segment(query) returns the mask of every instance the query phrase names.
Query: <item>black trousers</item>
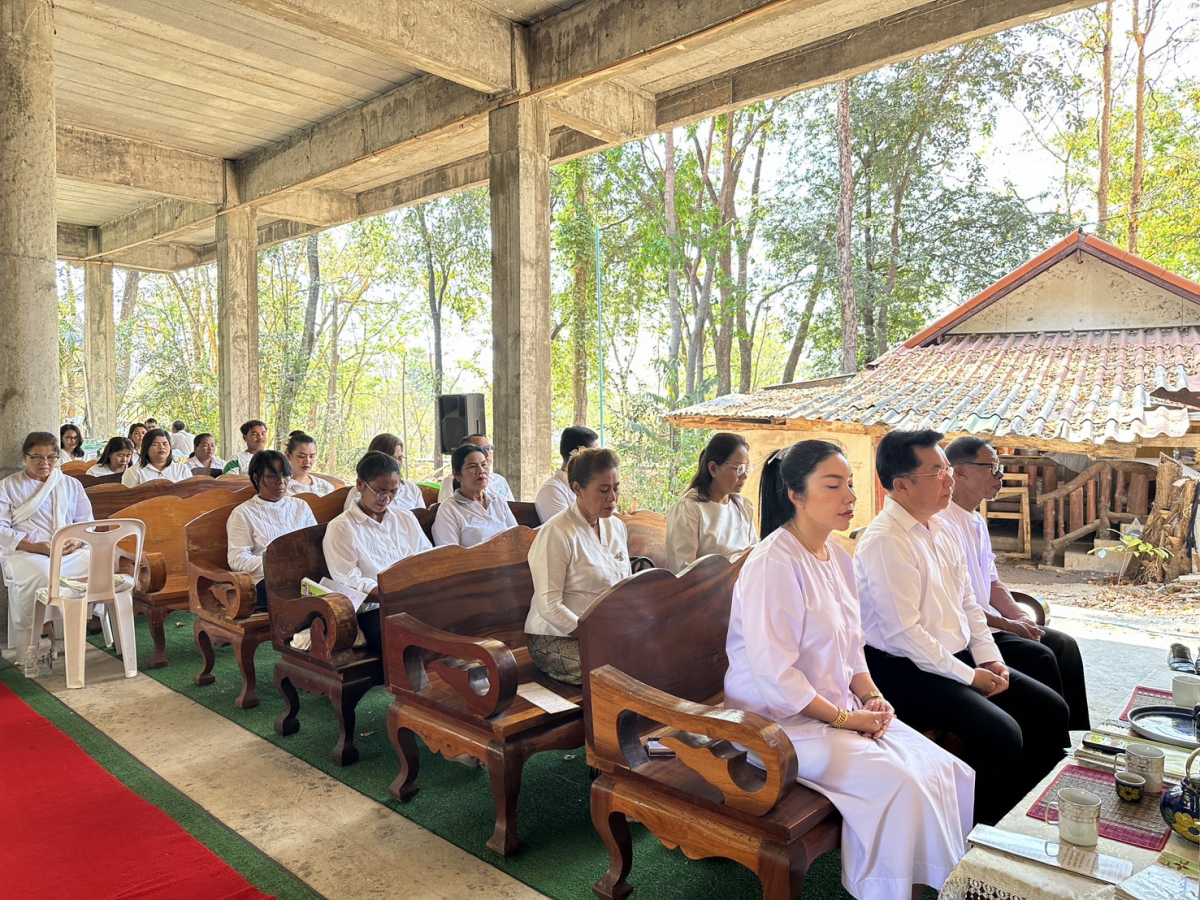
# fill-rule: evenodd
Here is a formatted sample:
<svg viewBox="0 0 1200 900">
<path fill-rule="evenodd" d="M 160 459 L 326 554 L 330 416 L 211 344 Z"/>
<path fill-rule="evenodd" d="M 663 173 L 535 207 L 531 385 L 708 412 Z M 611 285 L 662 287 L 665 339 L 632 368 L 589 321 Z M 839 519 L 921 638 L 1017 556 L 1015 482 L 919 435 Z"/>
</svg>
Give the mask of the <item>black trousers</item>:
<svg viewBox="0 0 1200 900">
<path fill-rule="evenodd" d="M 1066 700 L 1070 713 L 1067 726 L 1071 730 L 1091 730 L 1082 657 L 1076 641 L 1069 635 L 1053 629 L 1046 629 L 1041 642 L 1003 631 L 992 635 L 1006 664 L 1052 689 Z"/>
<path fill-rule="evenodd" d="M 256 583 L 256 595 L 255 612 L 268 612 L 268 606 L 267 595 L 265 585 L 265 578 Z"/>
<path fill-rule="evenodd" d="M 957 680 L 922 671 L 910 659 L 891 655 L 867 645 L 865 653 L 871 676 L 902 721 L 919 731 L 944 730 L 955 734 L 963 741 L 962 759 L 976 771 L 975 800 L 975 820 L 985 824 L 995 824 L 1064 757 L 1064 748 L 1069 746 L 1067 703 L 1055 691 L 1011 668 L 1009 688 L 991 700 Z M 973 668 L 975 664 L 969 649 L 955 656 Z"/>
</svg>

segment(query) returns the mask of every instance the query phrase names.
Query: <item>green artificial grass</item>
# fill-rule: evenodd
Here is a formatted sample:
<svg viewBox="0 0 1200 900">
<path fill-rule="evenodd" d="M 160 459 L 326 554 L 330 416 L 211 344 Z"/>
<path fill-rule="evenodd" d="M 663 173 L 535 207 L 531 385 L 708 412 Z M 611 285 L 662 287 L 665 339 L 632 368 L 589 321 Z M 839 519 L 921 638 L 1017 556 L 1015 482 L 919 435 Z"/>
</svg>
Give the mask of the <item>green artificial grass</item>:
<svg viewBox="0 0 1200 900">
<path fill-rule="evenodd" d="M 38 684 L 11 666 L 0 664 L 0 681 L 12 689 L 23 702 L 73 740 L 94 760 L 132 791 L 170 816 L 186 831 L 262 892 L 287 900 L 319 899 L 320 895 L 136 759 Z"/>
<path fill-rule="evenodd" d="M 166 649 L 169 667 L 143 671 L 152 678 L 238 724 L 535 889 L 560 900 L 592 900 L 591 886 L 606 872 L 610 857 L 590 823 L 588 774 L 583 747 L 570 753 L 548 752 L 536 755 L 525 765 L 517 822 L 524 846 L 513 858 L 504 859 L 485 848 L 495 822 L 486 770 L 449 762 L 422 747 L 417 797 L 402 805 L 387 792 L 400 767 L 386 733 L 385 713 L 392 696 L 382 687 L 372 688 L 357 706 L 355 744 L 361 754 L 358 762 L 342 769 L 328 758 L 337 736 L 336 720 L 328 699 L 301 693 L 300 732 L 283 738 L 275 734 L 272 724 L 284 706 L 271 678 L 278 653 L 265 643 L 255 655 L 260 706 L 239 711 L 233 704 L 242 683 L 230 647 L 216 649 L 215 684 L 201 687 L 191 683 L 202 663 L 193 638 L 192 613 L 173 613 L 166 623 Z M 668 850 L 639 824 L 633 822 L 634 860 L 629 882 L 640 898 L 705 898 L 709 900 L 749 900 L 762 894 L 755 874 L 735 862 L 719 859 L 689 860 L 678 850 Z M 809 870 L 804 896 L 808 900 L 838 900 L 851 897 L 840 884 L 840 853 L 822 855 Z M 152 644 L 143 621 L 138 620 L 138 660 L 148 660 Z M 89 640 L 102 647 L 99 635 Z"/>
</svg>

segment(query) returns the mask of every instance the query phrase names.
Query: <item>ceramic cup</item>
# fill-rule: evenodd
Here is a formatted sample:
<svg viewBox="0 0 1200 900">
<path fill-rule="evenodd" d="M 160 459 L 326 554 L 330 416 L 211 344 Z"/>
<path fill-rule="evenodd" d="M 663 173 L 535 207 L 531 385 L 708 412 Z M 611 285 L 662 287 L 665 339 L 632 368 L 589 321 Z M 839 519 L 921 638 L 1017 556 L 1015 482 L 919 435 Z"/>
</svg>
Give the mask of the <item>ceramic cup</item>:
<svg viewBox="0 0 1200 900">
<path fill-rule="evenodd" d="M 1193 708 L 1200 703 L 1200 676 L 1187 674 L 1178 674 L 1172 678 L 1172 691 L 1173 701 L 1176 706 L 1186 708 Z"/>
<path fill-rule="evenodd" d="M 1115 788 L 1119 799 L 1129 802 L 1139 802 L 1144 795 L 1146 782 L 1144 777 L 1135 773 L 1126 771 L 1116 773 Z"/>
<path fill-rule="evenodd" d="M 1117 754 L 1114 760 L 1115 768 L 1118 773 L 1125 771 L 1142 776 L 1145 780 L 1145 794 L 1161 794 L 1163 787 L 1163 778 L 1165 754 L 1162 749 L 1145 744 L 1130 743 L 1124 752 Z"/>
<path fill-rule="evenodd" d="M 1098 831 L 1101 807 L 1101 798 L 1090 791 L 1070 788 L 1058 790 L 1055 797 L 1049 800 L 1046 805 L 1045 820 L 1048 824 L 1053 824 L 1050 819 L 1051 810 L 1056 808 L 1059 814 L 1058 825 L 1060 840 L 1077 846 L 1092 847 L 1098 842 Z"/>
</svg>

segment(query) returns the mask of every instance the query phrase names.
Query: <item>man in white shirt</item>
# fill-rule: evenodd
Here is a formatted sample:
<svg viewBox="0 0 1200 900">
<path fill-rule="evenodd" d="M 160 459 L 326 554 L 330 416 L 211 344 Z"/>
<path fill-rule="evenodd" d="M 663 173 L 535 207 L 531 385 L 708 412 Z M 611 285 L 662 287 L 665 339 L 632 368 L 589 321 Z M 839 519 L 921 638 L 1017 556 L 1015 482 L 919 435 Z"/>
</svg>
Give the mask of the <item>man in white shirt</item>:
<svg viewBox="0 0 1200 900">
<path fill-rule="evenodd" d="M 563 460 L 562 465 L 539 489 L 534 502 L 540 521 L 544 524 L 553 516 L 572 505 L 576 501 L 576 496 L 568 481 L 567 474 L 567 465 L 570 458 L 577 450 L 598 447 L 598 434 L 590 428 L 576 425 L 564 428 L 560 440 L 560 454 Z"/>
<path fill-rule="evenodd" d="M 248 473 L 250 464 L 255 454 L 265 449 L 267 444 L 267 426 L 262 420 L 253 419 L 241 424 L 240 431 L 246 446 L 246 450 L 238 454 L 226 463 L 224 473 L 231 473 L 244 475 Z"/>
<path fill-rule="evenodd" d="M 185 423 L 181 420 L 175 420 L 172 424 L 171 433 L 169 437 L 174 456 L 187 460 L 194 450 L 195 435 L 187 432 Z"/>
<path fill-rule="evenodd" d="M 1004 663 L 968 580 L 962 547 L 937 516 L 950 504 L 954 473 L 938 444 L 943 434 L 929 430 L 890 432 L 876 449 L 876 471 L 889 495 L 883 510 L 867 528 L 855 547 L 854 564 L 866 641 L 865 656 L 872 676 L 901 719 L 919 731 L 946 731 L 957 735 L 964 745 L 961 756 L 976 772 L 976 819 L 993 825 L 1060 760 L 1069 741 L 1067 704 L 1055 692 Z"/>
<path fill-rule="evenodd" d="M 490 471 L 489 491 L 502 501 L 516 500 L 509 485 L 503 476 L 491 469 L 493 461 L 494 447 L 485 435 L 473 434 L 463 439 L 459 446 L 472 445 L 480 447 L 484 452 L 487 464 Z M 438 503 L 444 503 L 452 499 L 455 491 L 453 474 L 444 477 L 440 487 L 438 498 Z"/>
<path fill-rule="evenodd" d="M 1069 729 L 1086 730 L 1091 728 L 1081 653 L 1074 639 L 1061 631 L 1040 628 L 1024 614 L 1006 586 L 998 577 L 986 523 L 977 510 L 981 501 L 994 499 L 1002 486 L 1003 469 L 995 449 L 980 437 L 964 436 L 953 441 L 946 449 L 947 459 L 954 468 L 953 502 L 939 515 L 963 547 L 972 588 L 1005 663 L 1055 690 L 1067 703 L 1070 710 Z"/>
</svg>

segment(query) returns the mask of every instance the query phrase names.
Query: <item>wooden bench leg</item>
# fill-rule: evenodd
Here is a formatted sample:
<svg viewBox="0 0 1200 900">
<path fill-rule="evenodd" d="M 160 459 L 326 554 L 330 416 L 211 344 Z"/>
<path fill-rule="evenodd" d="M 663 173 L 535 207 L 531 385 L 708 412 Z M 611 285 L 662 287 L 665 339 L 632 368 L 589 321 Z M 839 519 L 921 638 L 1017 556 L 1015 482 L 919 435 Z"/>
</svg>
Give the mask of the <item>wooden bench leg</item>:
<svg viewBox="0 0 1200 900">
<path fill-rule="evenodd" d="M 165 630 L 164 626 L 169 610 L 162 608 L 152 608 L 146 612 L 146 617 L 153 644 L 153 651 L 146 667 L 151 669 L 155 668 L 166 667 L 169 663 L 165 655 Z"/>
<path fill-rule="evenodd" d="M 400 765 L 400 772 L 389 788 L 389 793 L 401 802 L 407 802 L 420 793 L 416 783 L 419 771 L 419 751 L 414 733 L 410 730 L 399 725 L 401 706 L 397 701 L 388 706 L 387 714 L 388 734 Z"/>
<path fill-rule="evenodd" d="M 359 758 L 359 752 L 354 745 L 355 713 L 356 705 L 370 687 L 370 683 L 353 682 L 331 688 L 328 695 L 339 724 L 339 739 L 331 753 L 331 759 L 339 766 L 353 765 Z"/>
<path fill-rule="evenodd" d="M 274 678 L 277 688 L 285 701 L 285 707 L 274 723 L 274 731 L 281 736 L 286 736 L 299 732 L 300 726 L 298 715 L 300 705 L 298 693 L 290 678 L 277 666 L 275 670 Z"/>
<path fill-rule="evenodd" d="M 194 623 L 194 637 L 202 658 L 202 668 L 198 674 L 194 676 L 193 681 L 195 685 L 209 685 L 215 682 L 215 677 L 212 673 L 215 662 L 215 656 L 212 641 L 205 628 L 202 620 L 198 618 Z"/>
<path fill-rule="evenodd" d="M 626 880 L 631 870 L 633 855 L 631 836 L 625 814 L 612 811 L 612 782 L 602 774 L 592 784 L 590 791 L 591 814 L 593 825 L 610 854 L 610 866 L 607 872 L 593 887 L 593 893 L 601 900 L 624 900 L 633 890 Z"/>
<path fill-rule="evenodd" d="M 235 706 L 240 709 L 249 709 L 258 706 L 260 701 L 256 691 L 256 674 L 254 662 L 254 654 L 260 642 L 256 636 L 248 641 L 243 633 L 234 637 L 232 642 L 243 683 L 242 690 L 235 702 Z"/>
<path fill-rule="evenodd" d="M 760 847 L 758 873 L 762 884 L 764 900 L 799 900 L 803 892 L 809 862 L 803 848 L 798 846 L 790 854 L 786 848 L 776 844 L 768 843 Z"/>
<path fill-rule="evenodd" d="M 496 811 L 496 823 L 493 835 L 485 845 L 495 853 L 506 857 L 517 852 L 522 845 L 517 826 L 517 813 L 518 799 L 521 786 L 521 776 L 525 760 L 524 755 L 511 746 L 506 753 L 504 746 L 493 741 L 488 747 L 486 760 L 494 806 Z"/>
</svg>

